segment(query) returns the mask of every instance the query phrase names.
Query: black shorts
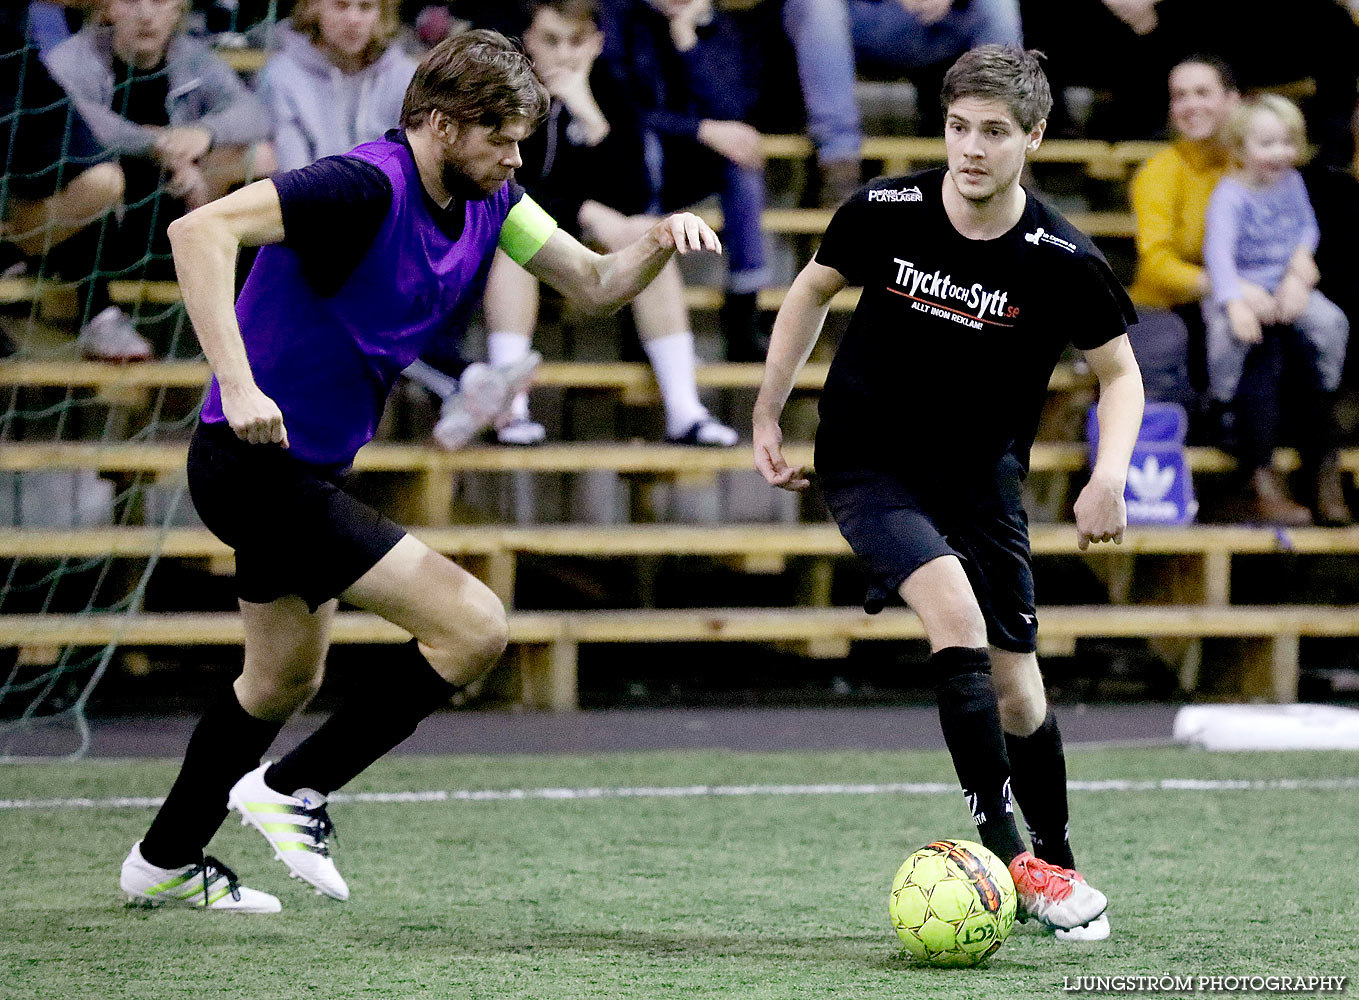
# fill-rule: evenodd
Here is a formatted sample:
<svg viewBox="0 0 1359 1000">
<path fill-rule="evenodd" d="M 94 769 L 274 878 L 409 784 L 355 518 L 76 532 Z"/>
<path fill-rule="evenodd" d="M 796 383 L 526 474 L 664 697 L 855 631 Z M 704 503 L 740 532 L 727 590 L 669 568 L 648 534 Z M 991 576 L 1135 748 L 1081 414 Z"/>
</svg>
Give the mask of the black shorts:
<svg viewBox="0 0 1359 1000">
<path fill-rule="evenodd" d="M 864 607 L 870 614 L 899 599 L 899 586 L 914 571 L 935 558 L 952 554 L 960 559 L 986 622 L 988 643 L 1000 649 L 1021 654 L 1036 651 L 1037 623 L 1027 521 L 1017 490 L 1002 489 L 984 495 L 943 495 L 924 491 L 896 476 L 878 470 L 823 474 L 819 483 L 836 523 L 856 554 L 865 562 L 871 580 Z"/>
<path fill-rule="evenodd" d="M 236 551 L 236 592 L 244 602 L 266 603 L 288 595 L 300 595 L 313 611 L 348 588 L 368 571 L 406 534 L 405 530 L 344 491 L 339 484 L 340 471 L 296 460 L 282 446 L 243 443 L 225 423 L 198 423 L 188 456 L 188 487 L 198 515 L 213 534 Z"/>
</svg>

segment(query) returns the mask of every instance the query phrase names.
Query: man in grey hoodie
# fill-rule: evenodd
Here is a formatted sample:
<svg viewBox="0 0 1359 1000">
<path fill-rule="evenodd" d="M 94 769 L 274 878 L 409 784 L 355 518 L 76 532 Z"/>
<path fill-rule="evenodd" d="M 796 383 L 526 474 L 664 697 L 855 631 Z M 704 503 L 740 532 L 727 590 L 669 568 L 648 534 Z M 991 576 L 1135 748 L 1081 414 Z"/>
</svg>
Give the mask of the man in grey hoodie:
<svg viewBox="0 0 1359 1000">
<path fill-rule="evenodd" d="M 120 157 L 126 180 L 126 212 L 116 232 L 105 235 L 102 247 L 72 241 L 67 255 L 98 259 L 97 272 L 105 275 L 141 267 L 146 260 L 169 262 L 169 248 L 164 231 L 172 219 L 224 193 L 233 184 L 274 172 L 269 114 L 231 69 L 204 44 L 179 31 L 187 0 L 105 0 L 103 23 L 92 23 L 48 52 L 46 62 L 102 146 Z M 128 317 L 109 303 L 104 281 L 95 280 L 84 290 L 86 323 L 81 334 L 85 352 L 137 361 L 150 355 L 150 348 Z"/>
<path fill-rule="evenodd" d="M 281 170 L 299 169 L 324 156 L 343 154 L 361 143 L 373 141 L 398 124 L 403 97 L 416 68 L 416 60 L 393 40 L 398 28 L 395 0 L 301 0 L 291 18 L 291 29 L 282 31 L 282 49 L 270 58 L 259 79 L 259 94 L 273 117 L 276 153 Z"/>
</svg>

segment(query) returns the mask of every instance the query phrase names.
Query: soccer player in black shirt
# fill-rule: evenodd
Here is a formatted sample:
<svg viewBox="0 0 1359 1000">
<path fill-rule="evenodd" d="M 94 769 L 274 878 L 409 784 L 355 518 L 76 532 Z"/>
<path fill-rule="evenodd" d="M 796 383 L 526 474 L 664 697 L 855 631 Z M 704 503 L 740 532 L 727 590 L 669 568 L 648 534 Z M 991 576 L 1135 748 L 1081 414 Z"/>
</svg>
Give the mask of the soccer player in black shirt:
<svg viewBox="0 0 1359 1000">
<path fill-rule="evenodd" d="M 832 365 L 822 394 L 815 458 L 822 491 L 842 532 L 868 568 L 873 583 L 864 607 L 872 613 L 897 595 L 921 617 L 930 646 L 929 671 L 937 692 L 942 729 L 982 842 L 1010 867 L 1025 912 L 1067 940 L 1107 937 L 1106 898 L 1078 875 L 1068 840 L 1065 767 L 1058 725 L 1048 708 L 1035 653 L 1037 629 L 1027 528 L 1020 492 L 1050 375 L 1069 342 L 1081 350 L 1100 384 L 1099 447 L 1092 476 L 1074 506 L 1079 545 L 1121 539 L 1126 522 L 1124 483 L 1143 408 L 1142 380 L 1124 331 L 1136 314 L 1103 257 L 1086 237 L 1019 185 L 1026 154 L 1040 146 L 1051 104 L 1050 87 L 1032 52 L 989 44 L 964 54 L 947 73 L 942 91 L 948 168 L 873 181 L 836 212 L 813 261 L 798 275 L 778 315 L 754 416 L 755 465 L 772 485 L 800 491 L 810 480 L 783 460 L 779 419 L 795 378 L 817 339 L 832 296 L 847 285 L 863 286 L 862 297 Z M 1011 790 L 1024 809 L 1034 847 L 1028 852 L 1014 821 Z"/>
</svg>

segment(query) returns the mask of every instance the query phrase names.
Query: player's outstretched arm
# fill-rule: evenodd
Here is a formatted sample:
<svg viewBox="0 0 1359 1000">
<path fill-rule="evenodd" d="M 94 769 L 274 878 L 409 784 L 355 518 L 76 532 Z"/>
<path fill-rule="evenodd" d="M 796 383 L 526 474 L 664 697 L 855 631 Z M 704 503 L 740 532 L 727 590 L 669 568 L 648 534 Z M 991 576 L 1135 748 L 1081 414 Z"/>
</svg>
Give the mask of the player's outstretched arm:
<svg viewBox="0 0 1359 1000">
<path fill-rule="evenodd" d="M 837 270 L 811 260 L 795 279 L 777 315 L 766 359 L 764 376 L 753 413 L 754 460 L 756 467 L 771 485 L 792 490 L 803 490 L 809 486 L 807 470 L 790 467 L 783 457 L 780 418 L 799 371 L 809 356 L 821 331 L 833 296 L 848 284 Z"/>
<path fill-rule="evenodd" d="M 221 388 L 224 415 L 235 434 L 249 443 L 280 443 L 287 447 L 287 434 L 279 407 L 255 385 L 235 314 L 234 304 L 236 260 L 240 247 L 280 242 L 285 236 L 278 192 L 271 181 L 259 181 L 201 207 L 171 223 L 168 230 L 179 282 L 188 315 Z"/>
<path fill-rule="evenodd" d="M 618 251 L 604 255 L 597 254 L 560 229 L 554 231 L 541 248 L 523 266 L 533 275 L 556 289 L 580 308 L 599 313 L 612 313 L 628 303 L 655 278 L 674 253 L 721 252 L 720 240 L 708 224 L 692 213 L 678 213 L 660 220 L 642 237 Z"/>
<path fill-rule="evenodd" d="M 1085 352 L 1085 357 L 1100 386 L 1097 414 L 1099 426 L 1099 445 L 1091 478 L 1076 501 L 1075 512 L 1079 547 L 1082 551 L 1092 542 L 1121 542 L 1127 519 L 1124 494 L 1128 469 L 1142 421 L 1144 396 L 1141 374 L 1127 336 L 1123 335 L 1099 347 Z"/>
</svg>

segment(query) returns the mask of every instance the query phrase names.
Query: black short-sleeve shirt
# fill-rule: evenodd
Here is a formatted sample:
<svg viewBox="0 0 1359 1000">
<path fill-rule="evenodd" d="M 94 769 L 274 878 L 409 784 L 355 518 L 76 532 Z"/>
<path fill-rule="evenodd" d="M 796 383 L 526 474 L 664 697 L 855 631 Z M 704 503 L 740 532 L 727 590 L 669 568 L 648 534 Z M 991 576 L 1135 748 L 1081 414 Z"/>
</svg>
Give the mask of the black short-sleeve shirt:
<svg viewBox="0 0 1359 1000">
<path fill-rule="evenodd" d="M 864 290 L 831 367 L 821 399 L 816 461 L 819 471 L 888 470 L 923 484 L 986 482 L 1004 465 L 1023 476 L 1053 370 L 1068 345 L 1090 350 L 1118 337 L 1135 318 L 1133 306 L 1106 261 L 1090 240 L 1029 192 L 1023 216 L 1009 232 L 992 240 L 971 240 L 958 233 L 947 217 L 941 197 L 946 170 L 939 168 L 903 177 L 879 178 L 862 189 L 836 212 L 814 258 Z"/>
</svg>

